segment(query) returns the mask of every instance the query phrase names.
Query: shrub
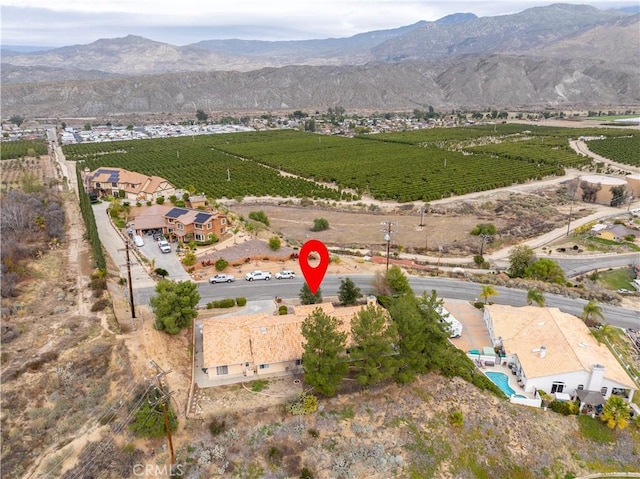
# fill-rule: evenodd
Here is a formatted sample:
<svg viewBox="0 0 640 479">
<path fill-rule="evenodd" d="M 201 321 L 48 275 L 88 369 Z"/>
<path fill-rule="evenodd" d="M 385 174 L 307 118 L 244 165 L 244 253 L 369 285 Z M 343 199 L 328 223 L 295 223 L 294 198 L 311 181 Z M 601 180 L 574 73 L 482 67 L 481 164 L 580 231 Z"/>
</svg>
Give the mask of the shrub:
<svg viewBox="0 0 640 479">
<path fill-rule="evenodd" d="M 235 300 L 236 305 L 240 307 L 245 306 L 247 302 L 247 299 L 244 297 L 236 297 Z"/>
<path fill-rule="evenodd" d="M 169 275 L 169 272 L 166 270 L 162 268 L 157 268 L 154 270 L 154 274 L 155 274 L 163 278 L 164 278 Z"/>
<path fill-rule="evenodd" d="M 165 197 L 157 197 L 156 200 L 156 204 L 160 205 L 164 204 L 165 199 L 163 198 Z"/>
<path fill-rule="evenodd" d="M 225 421 L 219 419 L 214 417 L 209 425 L 209 430 L 213 437 L 217 436 L 223 432 L 225 431 L 226 426 Z"/>
<path fill-rule="evenodd" d="M 262 223 L 266 226 L 269 226 L 270 224 L 269 220 L 264 211 L 260 210 L 256 211 L 253 211 L 248 214 L 249 218 L 255 221 Z"/>
<path fill-rule="evenodd" d="M 457 410 L 451 412 L 448 417 L 449 423 L 453 426 L 454 426 L 458 427 L 463 425 L 464 423 L 464 418 L 462 412 Z"/>
<path fill-rule="evenodd" d="M 274 236 L 270 238 L 269 242 L 269 246 L 271 250 L 276 251 L 280 249 L 281 247 L 281 239 L 276 236 Z"/>
<path fill-rule="evenodd" d="M 311 394 L 302 393 L 300 396 L 291 402 L 289 402 L 286 406 L 287 411 L 294 415 L 299 415 L 310 414 L 317 411 L 318 407 L 318 401 L 317 397 Z"/>
<path fill-rule="evenodd" d="M 103 298 L 98 300 L 91 306 L 91 312 L 95 312 L 102 311 L 110 305 L 110 301 L 107 298 Z"/>
<path fill-rule="evenodd" d="M 282 452 L 275 446 L 271 446 L 268 451 L 267 455 L 268 459 L 272 464 L 276 466 L 280 466 L 282 462 L 283 456 Z"/>
<path fill-rule="evenodd" d="M 258 379 L 260 380 L 253 381 L 251 384 L 251 391 L 254 392 L 260 392 L 267 388 L 270 381 L 262 379 Z"/>
<path fill-rule="evenodd" d="M 196 263 L 197 259 L 196 254 L 192 251 L 188 251 L 185 255 L 182 261 L 185 266 L 192 266 Z"/>
<path fill-rule="evenodd" d="M 314 477 L 312 471 L 306 467 L 303 467 L 300 474 L 300 479 L 314 479 Z"/>
<path fill-rule="evenodd" d="M 288 314 L 288 307 L 285 305 L 280 305 L 278 309 L 279 315 L 284 315 Z"/>
<path fill-rule="evenodd" d="M 577 415 L 579 411 L 579 406 L 573 402 L 566 401 L 562 401 L 552 400 L 549 406 L 553 412 L 559 413 L 566 416 L 571 415 Z"/>
<path fill-rule="evenodd" d="M 227 267 L 229 263 L 223 258 L 219 258 L 215 263 L 215 269 L 218 271 L 222 271 L 227 268 Z"/>
<path fill-rule="evenodd" d="M 207 309 L 211 309 L 208 304 L 212 304 L 212 308 L 230 308 L 235 306 L 236 304 L 236 300 L 231 298 L 226 298 L 221 300 L 217 300 L 207 304 Z"/>
<path fill-rule="evenodd" d="M 329 221 L 324 218 L 317 218 L 315 219 L 314 220 L 314 224 L 311 230 L 315 232 L 317 231 L 321 231 L 325 230 L 329 228 Z"/>
</svg>

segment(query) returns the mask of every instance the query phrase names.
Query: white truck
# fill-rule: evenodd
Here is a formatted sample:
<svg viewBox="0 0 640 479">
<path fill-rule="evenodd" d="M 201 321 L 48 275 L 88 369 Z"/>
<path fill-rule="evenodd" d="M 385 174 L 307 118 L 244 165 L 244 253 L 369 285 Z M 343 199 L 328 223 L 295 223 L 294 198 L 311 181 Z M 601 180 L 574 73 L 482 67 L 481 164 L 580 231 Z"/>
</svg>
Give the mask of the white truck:
<svg viewBox="0 0 640 479">
<path fill-rule="evenodd" d="M 158 241 L 158 246 L 159 248 L 162 253 L 170 253 L 171 251 L 171 247 L 168 241 L 163 239 L 162 239 Z"/>
<path fill-rule="evenodd" d="M 225 283 L 223 282 L 230 283 L 234 281 L 235 281 L 235 277 L 233 275 L 225 274 L 217 274 L 215 275 L 210 277 L 209 279 L 209 283 L 211 284 L 220 283 Z"/>
<path fill-rule="evenodd" d="M 253 271 L 246 274 L 245 278 L 247 281 L 260 280 L 269 280 L 272 278 L 272 274 L 270 272 L 266 272 L 257 270 Z"/>
</svg>

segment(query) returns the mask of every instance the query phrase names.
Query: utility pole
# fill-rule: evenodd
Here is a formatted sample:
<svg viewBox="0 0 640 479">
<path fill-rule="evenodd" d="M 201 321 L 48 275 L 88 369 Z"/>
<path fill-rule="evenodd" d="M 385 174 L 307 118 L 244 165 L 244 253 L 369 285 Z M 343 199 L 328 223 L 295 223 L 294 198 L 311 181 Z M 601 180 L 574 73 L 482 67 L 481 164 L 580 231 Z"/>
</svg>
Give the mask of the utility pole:
<svg viewBox="0 0 640 479">
<path fill-rule="evenodd" d="M 128 240 L 125 241 L 126 247 L 126 258 L 128 278 L 128 284 L 130 305 L 132 317 L 134 319 L 136 318 L 134 301 L 132 281 L 131 267 L 130 256 L 130 244 Z"/>
<path fill-rule="evenodd" d="M 153 367 L 155 367 L 158 372 L 156 375 L 157 385 L 158 390 L 162 395 L 160 399 L 164 418 L 166 435 L 167 435 L 170 453 L 170 468 L 175 464 L 175 455 L 173 447 L 170 425 L 167 404 L 167 400 L 171 393 L 165 393 L 161 380 L 161 377 L 165 376 L 172 371 L 164 372 L 155 361 L 151 360 L 150 361 Z"/>
<path fill-rule="evenodd" d="M 386 271 L 388 271 L 389 267 L 390 253 L 390 249 L 391 235 L 396 233 L 393 230 L 393 226 L 397 225 L 397 222 L 392 222 L 384 221 L 380 223 L 385 227 L 381 230 L 385 233 L 384 239 L 387 243 L 386 256 Z"/>
</svg>

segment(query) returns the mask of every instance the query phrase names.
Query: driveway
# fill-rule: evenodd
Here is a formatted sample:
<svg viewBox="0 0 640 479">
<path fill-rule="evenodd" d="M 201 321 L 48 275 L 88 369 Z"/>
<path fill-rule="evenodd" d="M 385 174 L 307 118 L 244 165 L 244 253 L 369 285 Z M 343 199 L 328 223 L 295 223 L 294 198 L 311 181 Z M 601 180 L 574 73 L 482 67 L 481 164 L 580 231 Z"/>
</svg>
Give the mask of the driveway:
<svg viewBox="0 0 640 479">
<path fill-rule="evenodd" d="M 161 268 L 166 270 L 169 274 L 167 278 L 171 280 L 178 281 L 191 280 L 190 276 L 184 269 L 176 253 L 176 244 L 171 244 L 172 253 L 162 253 L 151 235 L 143 235 L 144 246 L 137 248 L 149 261 L 154 261 L 155 268 Z"/>
<path fill-rule="evenodd" d="M 470 302 L 465 300 L 445 299 L 444 306 L 454 318 L 456 318 L 463 326 L 463 332 L 461 337 L 451 339 L 452 344 L 466 353 L 471 349 L 481 349 L 485 346 L 493 346 L 490 337 L 483 320 L 483 312 L 473 306 Z"/>
</svg>

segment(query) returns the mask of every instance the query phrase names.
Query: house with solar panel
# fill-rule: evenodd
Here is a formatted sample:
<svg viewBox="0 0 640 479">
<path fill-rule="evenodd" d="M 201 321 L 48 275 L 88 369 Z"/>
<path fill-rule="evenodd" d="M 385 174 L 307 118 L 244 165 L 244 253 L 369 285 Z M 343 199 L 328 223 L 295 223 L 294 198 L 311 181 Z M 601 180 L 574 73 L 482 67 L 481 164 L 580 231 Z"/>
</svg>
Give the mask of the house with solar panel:
<svg viewBox="0 0 640 479">
<path fill-rule="evenodd" d="M 119 168 L 101 167 L 94 171 L 90 172 L 85 170 L 84 177 L 84 185 L 87 193 L 93 193 L 100 197 L 105 196 L 112 196 L 133 202 L 155 202 L 157 198 L 161 198 L 167 199 L 176 194 L 176 189 L 171 183 L 163 178 L 156 176 L 149 176 Z"/>
<path fill-rule="evenodd" d="M 214 235 L 219 238 L 226 232 L 227 226 L 226 217 L 220 213 L 197 210 L 179 207 L 171 207 L 164 215 L 165 224 L 163 230 L 171 240 L 176 239 L 180 242 L 188 242 L 192 241 L 203 242 L 212 239 Z"/>
</svg>

